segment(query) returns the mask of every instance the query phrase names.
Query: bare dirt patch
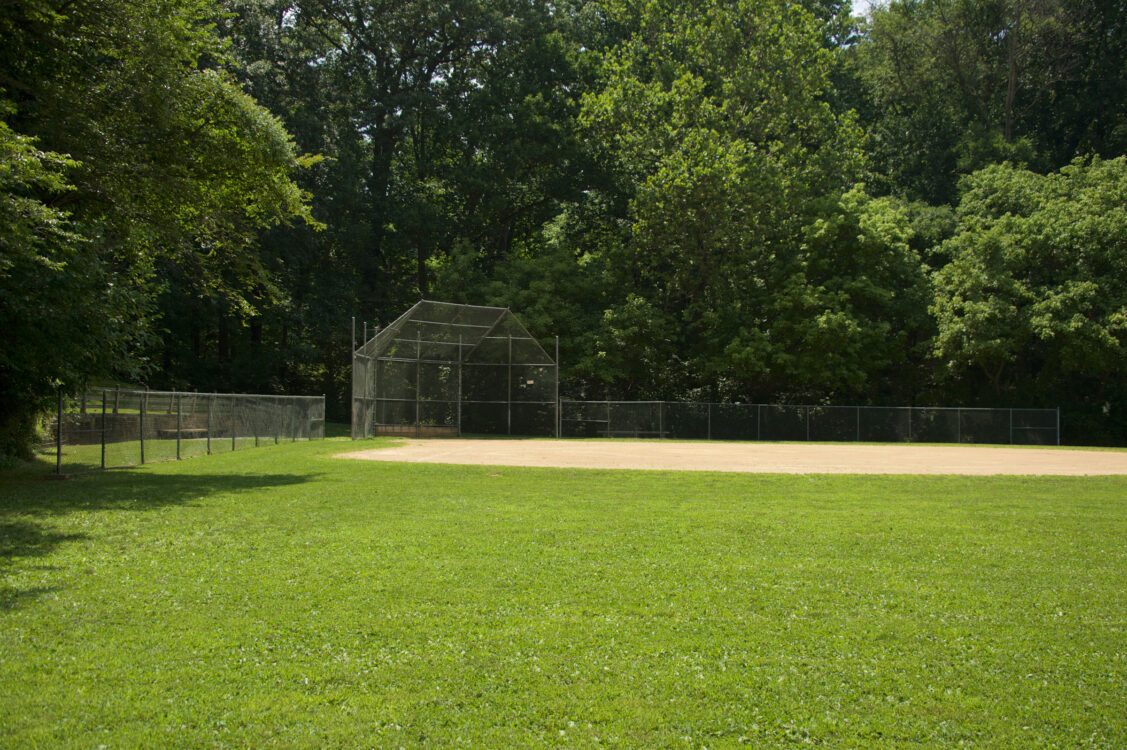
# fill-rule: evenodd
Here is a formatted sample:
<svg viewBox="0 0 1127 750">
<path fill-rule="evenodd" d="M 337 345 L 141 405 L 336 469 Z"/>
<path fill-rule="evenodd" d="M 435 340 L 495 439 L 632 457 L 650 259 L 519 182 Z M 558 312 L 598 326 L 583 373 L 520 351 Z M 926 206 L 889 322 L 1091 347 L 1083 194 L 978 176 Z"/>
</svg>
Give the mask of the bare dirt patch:
<svg viewBox="0 0 1127 750">
<path fill-rule="evenodd" d="M 455 439 L 413 440 L 391 447 L 342 453 L 338 457 L 380 461 L 501 466 L 813 474 L 1020 475 L 1051 475 L 1070 476 L 1127 474 L 1127 452 L 1115 451 L 958 446 L 745 443 L 646 441 L 508 440 Z"/>
</svg>

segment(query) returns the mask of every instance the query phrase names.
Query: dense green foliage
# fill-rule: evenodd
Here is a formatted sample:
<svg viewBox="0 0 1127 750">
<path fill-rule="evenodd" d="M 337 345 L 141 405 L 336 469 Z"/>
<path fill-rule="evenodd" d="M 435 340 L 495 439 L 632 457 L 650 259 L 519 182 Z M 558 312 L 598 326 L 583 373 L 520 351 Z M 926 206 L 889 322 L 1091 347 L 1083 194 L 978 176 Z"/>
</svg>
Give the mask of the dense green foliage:
<svg viewBox="0 0 1127 750">
<path fill-rule="evenodd" d="M 420 297 L 512 307 L 537 336 L 560 335 L 566 396 L 1063 407 L 1069 442 L 1127 441 L 1122 281 L 1127 267 L 1122 194 L 1127 150 L 1127 15 L 1118 0 L 894 0 L 859 19 L 839 0 L 576 1 L 471 0 L 383 3 L 328 0 L 174 0 L 170 3 L 21 0 L 0 12 L 0 108 L 2 172 L 0 315 L 11 330 L 0 364 L 4 433 L 25 434 L 53 386 L 108 376 L 188 389 L 326 393 L 331 416 L 346 418 L 350 319 L 383 326 Z"/>
<path fill-rule="evenodd" d="M 959 210 L 959 230 L 942 245 L 952 261 L 937 272 L 934 311 L 939 330 L 934 344 L 947 372 L 965 387 L 985 388 L 996 394 L 1013 393 L 1015 400 L 1030 400 L 1046 394 L 1087 404 L 1086 415 L 1106 409 L 1111 422 L 1123 423 L 1127 406 L 1116 393 L 1127 376 L 1127 251 L 1127 158 L 1108 162 L 1077 163 L 1047 177 L 1001 165 L 983 169 L 966 180 Z"/>
<path fill-rule="evenodd" d="M 89 377 L 143 378 L 147 358 L 160 336 L 164 318 L 156 303 L 161 290 L 179 278 L 183 294 L 218 294 L 239 310 L 249 311 L 252 296 L 275 286 L 254 249 L 259 228 L 293 217 L 309 216 L 302 191 L 289 177 L 298 164 L 291 139 L 280 122 L 252 100 L 217 62 L 224 46 L 208 22 L 216 10 L 205 0 L 175 0 L 159 3 L 30 0 L 6 4 L 0 14 L 0 208 L 0 322 L 5 332 L 0 362 L 0 430 L 3 452 L 23 452 L 34 417 L 60 386 L 71 390 Z"/>
<path fill-rule="evenodd" d="M 5 697 L 0 743 L 6 746 L 501 747 L 966 747 L 1122 747 L 1127 741 L 1122 627 L 1127 615 L 1124 478 L 805 477 L 397 465 L 330 458 L 349 444 L 327 441 L 268 448 L 48 483 L 39 476 L 0 476 L 0 685 Z"/>
</svg>

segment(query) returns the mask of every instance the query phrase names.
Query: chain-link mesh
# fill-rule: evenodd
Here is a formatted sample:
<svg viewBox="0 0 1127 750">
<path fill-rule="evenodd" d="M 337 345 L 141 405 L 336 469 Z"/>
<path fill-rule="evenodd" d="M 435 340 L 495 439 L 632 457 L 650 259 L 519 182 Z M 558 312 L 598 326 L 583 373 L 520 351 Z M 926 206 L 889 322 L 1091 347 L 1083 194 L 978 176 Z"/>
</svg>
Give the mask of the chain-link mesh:
<svg viewBox="0 0 1127 750">
<path fill-rule="evenodd" d="M 1059 412 L 1051 409 L 1011 409 L 723 404 L 688 402 L 561 401 L 561 437 L 656 437 L 682 439 L 851 442 L 906 442 L 1059 445 Z"/>
<path fill-rule="evenodd" d="M 558 374 L 556 363 L 508 309 L 423 301 L 358 347 L 353 354 L 353 438 L 386 435 L 436 436 L 466 434 L 556 435 Z"/>
<path fill-rule="evenodd" d="M 363 342 L 353 353 L 352 438 L 377 435 L 440 436 L 475 434 L 735 440 L 1059 444 L 1059 415 L 1057 410 L 725 404 L 696 402 L 559 401 L 557 364 L 508 309 L 421 301 L 391 324 Z"/>
<path fill-rule="evenodd" d="M 50 422 L 41 454 L 54 458 L 59 471 L 64 473 L 172 460 L 282 442 L 324 438 L 325 405 L 323 396 L 305 397 L 90 388 L 75 397 L 63 399 Z"/>
</svg>

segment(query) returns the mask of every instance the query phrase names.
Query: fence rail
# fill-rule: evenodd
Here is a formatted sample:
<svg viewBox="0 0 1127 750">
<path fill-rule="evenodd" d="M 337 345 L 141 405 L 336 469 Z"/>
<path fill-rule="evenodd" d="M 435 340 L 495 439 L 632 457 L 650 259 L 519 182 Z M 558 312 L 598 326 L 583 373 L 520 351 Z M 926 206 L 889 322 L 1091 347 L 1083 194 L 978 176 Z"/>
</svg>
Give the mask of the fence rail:
<svg viewBox="0 0 1127 750">
<path fill-rule="evenodd" d="M 560 437 L 616 437 L 733 440 L 855 442 L 907 442 L 1060 445 L 1060 409 L 1034 409 L 934 407 L 889 407 L 734 404 L 691 402 L 560 401 Z"/>
<path fill-rule="evenodd" d="M 90 388 L 73 397 L 59 396 L 57 411 L 48 425 L 48 436 L 41 453 L 54 456 L 57 474 L 174 460 L 268 444 L 324 438 L 325 405 L 324 396 L 284 396 Z"/>
</svg>

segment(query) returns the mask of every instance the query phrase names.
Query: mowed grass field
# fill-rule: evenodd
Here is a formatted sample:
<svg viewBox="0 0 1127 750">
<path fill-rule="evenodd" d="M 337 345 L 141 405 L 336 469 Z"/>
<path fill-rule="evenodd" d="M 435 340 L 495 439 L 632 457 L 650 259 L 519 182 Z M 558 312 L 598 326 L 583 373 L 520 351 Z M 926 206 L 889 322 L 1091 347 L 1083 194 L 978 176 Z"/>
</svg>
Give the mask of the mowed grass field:
<svg viewBox="0 0 1127 750">
<path fill-rule="evenodd" d="M 47 482 L 41 470 L 0 475 L 0 744 L 9 747 L 788 747 L 1125 747 L 1127 733 L 1127 478 L 1022 478 L 779 476 L 406 465 L 333 459 L 359 444 L 332 440 L 279 446 Z"/>
</svg>

